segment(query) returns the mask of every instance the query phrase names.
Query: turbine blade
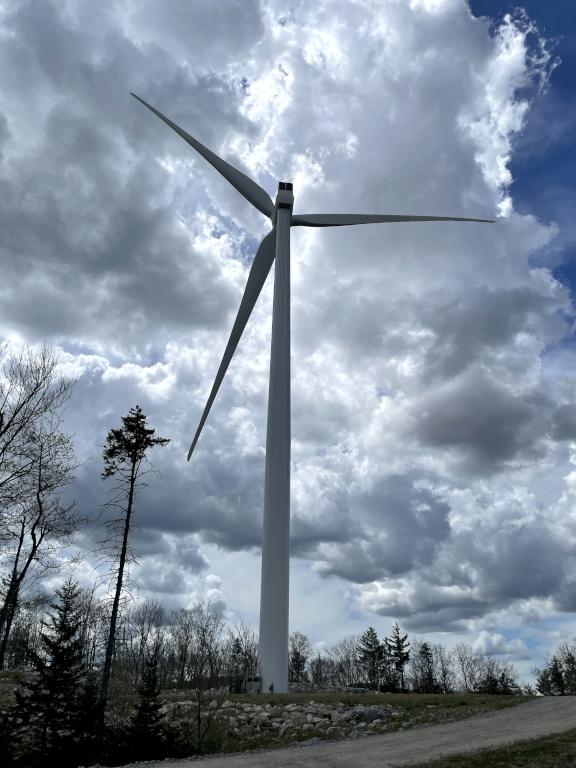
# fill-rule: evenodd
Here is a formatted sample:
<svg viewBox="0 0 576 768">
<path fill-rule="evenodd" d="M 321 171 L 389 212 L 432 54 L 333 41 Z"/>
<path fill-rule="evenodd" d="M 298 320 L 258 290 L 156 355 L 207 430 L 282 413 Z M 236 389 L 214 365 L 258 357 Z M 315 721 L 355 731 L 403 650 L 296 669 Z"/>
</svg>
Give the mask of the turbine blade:
<svg viewBox="0 0 576 768">
<path fill-rule="evenodd" d="M 274 228 L 263 240 L 258 249 L 251 268 L 244 293 L 241 302 L 230 336 L 211 391 L 189 451 L 188 456 L 188 462 L 193 452 L 218 391 L 243 332 L 275 258 L 276 232 Z"/>
<path fill-rule="evenodd" d="M 375 215 L 353 214 L 303 214 L 292 216 L 291 222 L 292 226 L 330 227 L 335 226 L 341 226 L 376 223 L 412 222 L 433 221 L 462 221 L 473 222 L 494 223 L 494 220 L 488 220 L 472 218 L 424 216 L 398 215 Z"/>
<path fill-rule="evenodd" d="M 260 211 L 270 218 L 274 211 L 274 203 L 265 190 L 254 181 L 214 153 L 144 100 L 135 94 L 130 94 L 155 114 L 176 132 L 213 166 L 217 170 L 251 203 Z"/>
</svg>

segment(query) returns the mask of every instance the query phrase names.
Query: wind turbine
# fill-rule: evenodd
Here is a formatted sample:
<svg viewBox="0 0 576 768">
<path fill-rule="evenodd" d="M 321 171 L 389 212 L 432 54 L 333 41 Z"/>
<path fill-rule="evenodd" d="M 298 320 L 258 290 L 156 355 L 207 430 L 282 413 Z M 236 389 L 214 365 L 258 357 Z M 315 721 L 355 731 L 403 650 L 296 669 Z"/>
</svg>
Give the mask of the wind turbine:
<svg viewBox="0 0 576 768">
<path fill-rule="evenodd" d="M 307 214 L 293 215 L 293 184 L 280 181 L 275 203 L 258 184 L 222 159 L 140 97 L 132 93 L 134 97 L 166 123 L 201 155 L 255 207 L 272 221 L 272 230 L 264 238 L 257 249 L 237 315 L 213 385 L 188 454 L 190 459 L 233 355 L 272 265 L 275 259 L 273 312 L 266 447 L 259 641 L 259 659 L 262 691 L 287 692 L 288 684 L 289 551 L 290 499 L 290 227 L 295 226 L 327 227 L 377 223 L 439 221 L 461 221 L 494 223 L 490 220 L 470 218 L 402 215 L 340 214 Z"/>
</svg>

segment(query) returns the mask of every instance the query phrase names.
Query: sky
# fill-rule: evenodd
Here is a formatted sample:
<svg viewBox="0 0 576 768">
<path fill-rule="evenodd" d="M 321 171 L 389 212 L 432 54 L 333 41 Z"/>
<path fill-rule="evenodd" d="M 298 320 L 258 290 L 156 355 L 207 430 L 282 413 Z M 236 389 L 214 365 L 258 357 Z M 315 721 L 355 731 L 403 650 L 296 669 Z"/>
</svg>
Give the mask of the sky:
<svg viewBox="0 0 576 768">
<path fill-rule="evenodd" d="M 185 458 L 228 338 L 256 247 L 270 225 L 195 152 L 128 93 L 139 94 L 274 195 L 278 180 L 294 181 L 295 212 L 391 213 L 495 218 L 496 224 L 428 223 L 292 230 L 292 459 L 290 628 L 306 632 L 317 649 L 373 625 L 383 637 L 397 620 L 408 633 L 450 646 L 461 641 L 514 662 L 524 678 L 558 643 L 576 636 L 576 396 L 574 326 L 574 164 L 576 15 L 568 0 L 507 6 L 487 0 L 232 0 L 113 0 L 103 5 L 80 0 L 0 0 L 0 334 L 14 347 L 46 341 L 57 349 L 63 372 L 78 379 L 64 418 L 81 462 L 72 492 L 82 510 L 96 514 L 106 499 L 107 485 L 101 478 L 104 437 L 137 402 L 169 446 L 155 449 L 150 458 L 158 472 L 138 497 L 132 543 L 140 564 L 131 572 L 140 594 L 176 608 L 209 598 L 220 606 L 228 622 L 258 623 L 265 431 L 273 280 L 264 288 L 190 463 Z M 98 577 L 98 531 L 84 528 L 65 556 L 80 556 L 74 574 L 87 587 Z"/>
</svg>

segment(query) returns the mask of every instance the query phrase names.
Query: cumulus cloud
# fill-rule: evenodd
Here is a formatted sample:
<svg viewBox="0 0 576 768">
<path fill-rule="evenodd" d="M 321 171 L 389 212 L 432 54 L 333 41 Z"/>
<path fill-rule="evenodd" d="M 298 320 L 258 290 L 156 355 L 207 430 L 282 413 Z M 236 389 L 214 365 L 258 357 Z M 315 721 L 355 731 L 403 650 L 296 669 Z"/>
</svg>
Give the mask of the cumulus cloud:
<svg viewBox="0 0 576 768">
<path fill-rule="evenodd" d="M 546 449 L 543 440 L 551 420 L 550 405 L 541 390 L 518 395 L 484 375 L 478 367 L 454 381 L 446 382 L 421 403 L 417 403 L 418 437 L 423 443 L 436 447 L 456 450 L 469 472 L 502 471 L 506 465 L 525 460 L 533 461 Z"/>
<path fill-rule="evenodd" d="M 529 652 L 523 640 L 519 638 L 506 639 L 502 634 L 489 632 L 484 630 L 478 636 L 472 644 L 473 651 L 478 654 L 488 656 L 500 655 L 505 656 L 511 659 L 525 659 L 529 658 Z"/>
</svg>

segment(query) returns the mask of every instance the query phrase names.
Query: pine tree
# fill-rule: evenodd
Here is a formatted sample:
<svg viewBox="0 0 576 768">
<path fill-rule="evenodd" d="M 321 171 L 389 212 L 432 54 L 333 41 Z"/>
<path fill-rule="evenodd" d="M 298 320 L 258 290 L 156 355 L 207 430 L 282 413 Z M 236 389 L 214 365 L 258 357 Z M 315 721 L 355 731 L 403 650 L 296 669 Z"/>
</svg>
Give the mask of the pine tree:
<svg viewBox="0 0 576 768">
<path fill-rule="evenodd" d="M 543 695 L 552 695 L 553 691 L 550 676 L 550 670 L 549 666 L 542 668 L 532 667 L 532 673 L 536 679 L 535 687 L 538 692 Z"/>
<path fill-rule="evenodd" d="M 420 664 L 422 675 L 421 683 L 422 693 L 433 693 L 437 691 L 437 686 L 434 675 L 434 664 L 432 650 L 429 643 L 427 641 L 423 641 L 420 645 L 418 653 L 420 658 Z"/>
<path fill-rule="evenodd" d="M 61 766 L 74 765 L 80 746 L 79 722 L 82 718 L 80 696 L 85 684 L 86 671 L 82 661 L 83 651 L 81 637 L 79 587 L 70 580 L 56 592 L 57 601 L 50 604 L 54 610 L 47 628 L 41 635 L 42 655 L 34 654 L 35 678 L 23 684 L 16 694 L 16 703 L 11 713 L 15 751 L 28 765 L 45 764 L 50 760 L 57 761 Z"/>
<path fill-rule="evenodd" d="M 161 757 L 164 753 L 164 743 L 166 738 L 165 715 L 162 710 L 163 702 L 160 698 L 160 687 L 158 683 L 157 666 L 158 668 L 157 657 L 152 658 L 146 661 L 142 683 L 138 690 L 140 698 L 131 722 L 131 739 L 134 746 L 134 758 L 139 759 L 152 759 L 156 757 Z"/>
<path fill-rule="evenodd" d="M 301 682 L 307 680 L 306 665 L 307 661 L 311 654 L 311 647 L 310 642 L 307 636 L 301 632 L 297 631 L 290 634 L 289 641 L 289 661 L 288 665 L 289 673 L 289 680 L 292 682 Z"/>
<path fill-rule="evenodd" d="M 549 673 L 552 692 L 558 695 L 565 695 L 566 689 L 562 667 L 557 657 L 553 656 L 549 665 Z"/>
<path fill-rule="evenodd" d="M 242 682 L 244 675 L 244 655 L 241 643 L 239 638 L 235 637 L 232 642 L 231 653 L 231 682 L 234 693 L 240 693 Z"/>
<path fill-rule="evenodd" d="M 400 688 L 403 692 L 405 688 L 404 683 L 404 669 L 410 657 L 409 648 L 410 650 L 410 644 L 407 640 L 408 635 L 401 635 L 399 625 L 395 622 L 392 632 L 391 637 L 384 640 L 391 656 L 396 670 L 400 679 Z"/>
<path fill-rule="evenodd" d="M 562 643 L 558 649 L 556 655 L 562 674 L 565 695 L 572 695 L 576 694 L 576 647 L 567 643 Z"/>
<path fill-rule="evenodd" d="M 378 690 L 384 655 L 384 650 L 373 627 L 369 627 L 367 631 L 361 636 L 358 647 L 358 662 L 364 672 L 370 688 L 374 690 Z"/>
<path fill-rule="evenodd" d="M 100 686 L 99 675 L 90 671 L 86 676 L 83 685 L 78 693 L 77 704 L 78 716 L 76 724 L 76 734 L 78 743 L 80 746 L 84 764 L 91 764 L 95 762 L 97 746 L 96 738 L 100 712 L 99 692 Z"/>
<path fill-rule="evenodd" d="M 116 580 L 100 692 L 100 703 L 102 719 L 100 726 L 102 732 L 104 725 L 104 714 L 107 702 L 112 663 L 114 652 L 119 608 L 126 568 L 130 558 L 129 535 L 137 487 L 143 485 L 141 478 L 144 473 L 142 468 L 148 451 L 155 446 L 165 446 L 170 439 L 155 437 L 155 429 L 146 427 L 146 417 L 139 405 L 129 410 L 128 416 L 122 417 L 122 427 L 109 430 L 103 452 L 104 464 L 103 479 L 116 477 L 118 483 L 115 489 L 116 494 L 109 503 L 110 507 L 120 511 L 120 516 L 108 523 L 113 536 L 113 557 L 117 559 Z"/>
<path fill-rule="evenodd" d="M 397 692 L 399 687 L 399 675 L 385 637 L 382 643 L 382 651 L 383 655 L 382 664 L 382 672 L 381 683 L 385 692 Z"/>
</svg>

